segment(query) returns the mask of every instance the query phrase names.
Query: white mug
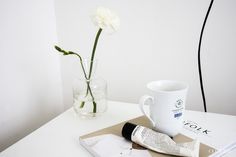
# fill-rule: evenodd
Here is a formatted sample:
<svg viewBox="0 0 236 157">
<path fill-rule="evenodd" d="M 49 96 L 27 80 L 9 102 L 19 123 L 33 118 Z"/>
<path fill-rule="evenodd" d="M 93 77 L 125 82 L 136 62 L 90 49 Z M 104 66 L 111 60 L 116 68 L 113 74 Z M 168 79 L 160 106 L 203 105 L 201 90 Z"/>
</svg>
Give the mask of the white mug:
<svg viewBox="0 0 236 157">
<path fill-rule="evenodd" d="M 145 95 L 141 97 L 140 102 L 140 108 L 144 115 L 149 119 L 153 126 L 154 130 L 164 133 L 172 137 L 176 135 L 181 131 L 183 124 L 183 117 L 185 108 L 185 104 L 186 96 L 188 88 L 188 85 L 182 82 L 175 81 L 169 80 L 162 80 L 158 81 L 154 81 L 147 84 L 147 88 L 151 91 L 151 95 Z M 144 104 L 149 106 L 149 108 L 144 108 Z M 148 112 L 146 111 L 149 110 Z"/>
</svg>

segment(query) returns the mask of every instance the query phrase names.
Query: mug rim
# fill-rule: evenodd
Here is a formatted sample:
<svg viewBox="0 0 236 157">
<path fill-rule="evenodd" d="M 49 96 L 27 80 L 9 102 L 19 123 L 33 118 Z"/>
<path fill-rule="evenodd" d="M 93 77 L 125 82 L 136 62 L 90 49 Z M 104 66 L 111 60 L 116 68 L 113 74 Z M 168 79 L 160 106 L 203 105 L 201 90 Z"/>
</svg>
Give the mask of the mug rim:
<svg viewBox="0 0 236 157">
<path fill-rule="evenodd" d="M 147 88 L 152 91 L 156 92 L 169 93 L 184 91 L 188 89 L 189 85 L 186 83 L 181 81 L 175 80 L 155 80 L 157 81 L 152 81 L 147 84 Z M 154 89 L 154 84 L 157 84 L 155 85 L 156 87 L 158 83 L 176 83 L 181 86 L 183 86 L 178 89 L 172 90 L 162 90 L 158 88 Z"/>
</svg>

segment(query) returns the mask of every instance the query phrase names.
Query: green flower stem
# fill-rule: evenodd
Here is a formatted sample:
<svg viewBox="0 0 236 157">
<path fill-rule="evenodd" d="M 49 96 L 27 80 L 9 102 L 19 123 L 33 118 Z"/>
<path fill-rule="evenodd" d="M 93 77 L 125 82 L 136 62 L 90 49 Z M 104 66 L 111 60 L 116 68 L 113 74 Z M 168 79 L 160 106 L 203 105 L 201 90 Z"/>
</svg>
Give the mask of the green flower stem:
<svg viewBox="0 0 236 157">
<path fill-rule="evenodd" d="M 87 96 L 89 91 L 88 86 L 89 86 L 89 82 L 87 82 L 87 87 L 86 96 Z"/>
<path fill-rule="evenodd" d="M 93 95 L 92 92 L 90 85 L 90 81 L 88 81 L 88 78 L 86 74 L 85 70 L 82 60 L 82 58 L 80 57 L 81 56 L 76 53 L 69 51 L 69 54 L 73 54 L 79 57 L 80 59 L 81 66 L 86 80 L 87 82 L 87 88 L 86 97 L 88 94 L 88 90 L 92 98 L 93 104 L 93 113 L 96 113 L 97 110 L 97 106 Z M 81 108 L 83 108 L 85 104 L 84 100 L 83 102 L 82 100 L 80 107 Z"/>
<path fill-rule="evenodd" d="M 55 47 L 54 45 L 55 49 L 62 53 L 64 54 L 62 55 L 75 55 L 79 57 L 81 65 L 86 81 L 88 80 L 88 78 L 86 74 L 82 59 L 80 55 L 74 52 L 70 51 L 66 51 L 55 45 Z M 93 102 L 93 113 L 96 113 L 97 109 L 95 100 L 93 95 L 92 92 L 89 82 L 87 84 L 87 91 L 89 91 L 91 95 Z M 80 107 L 81 108 L 83 108 L 85 104 L 84 100 L 83 102 L 82 100 Z M 88 94 L 89 93 L 86 93 L 86 97 Z"/>
<path fill-rule="evenodd" d="M 83 108 L 85 104 L 85 102 L 83 100 L 80 105 L 80 108 Z"/>
<path fill-rule="evenodd" d="M 95 99 L 92 92 L 89 82 L 87 82 L 87 89 L 89 92 L 92 98 L 93 104 L 93 113 L 96 113 L 97 109 L 96 108 L 96 104 Z M 80 107 L 81 108 L 83 108 L 85 104 L 84 100 L 83 102 L 82 100 Z M 86 95 L 87 97 L 87 92 Z"/>
<path fill-rule="evenodd" d="M 97 111 L 97 105 L 95 101 L 93 101 L 93 113 L 96 113 Z"/>
<path fill-rule="evenodd" d="M 93 47 L 93 49 L 91 58 L 90 62 L 91 61 L 90 65 L 89 76 L 88 78 L 90 79 L 91 77 L 93 65 L 94 58 L 97 45 L 99 37 L 102 31 L 102 30 L 100 27 L 97 33 Z"/>
<path fill-rule="evenodd" d="M 75 55 L 79 57 L 81 65 L 86 81 L 88 81 L 87 83 L 87 87 L 86 96 L 87 96 L 89 92 L 92 98 L 93 104 L 93 113 L 96 113 L 97 111 L 97 105 L 94 98 L 90 85 L 90 80 L 93 68 L 93 63 L 95 55 L 96 48 L 97 46 L 98 40 L 102 31 L 102 30 L 103 29 L 99 28 L 98 32 L 97 32 L 93 47 L 92 54 L 90 61 L 90 63 L 89 76 L 87 77 L 84 66 L 83 65 L 82 59 L 80 55 L 74 52 L 70 51 L 66 51 L 57 46 L 55 46 L 55 49 L 59 51 L 60 52 L 61 52 L 65 55 Z M 82 101 L 80 107 L 81 108 L 83 108 L 85 103 L 86 102 Z"/>
<path fill-rule="evenodd" d="M 62 53 L 64 54 L 62 55 L 77 55 L 75 56 L 79 57 L 81 65 L 84 75 L 87 81 L 87 78 L 88 80 L 85 70 L 85 68 L 84 68 L 82 59 L 80 55 L 74 52 L 70 51 L 66 51 L 55 45 L 56 46 L 54 46 L 56 50 Z"/>
<path fill-rule="evenodd" d="M 85 70 L 81 56 L 76 53 L 69 51 L 69 54 L 75 55 L 79 57 L 81 66 L 82 68 L 82 70 L 84 74 L 86 81 L 88 79 L 86 74 Z"/>
<path fill-rule="evenodd" d="M 92 98 L 93 104 L 93 113 L 96 113 L 97 111 L 97 104 L 96 103 L 93 95 L 90 87 L 89 83 L 88 81 L 87 88 L 88 88 Z"/>
<path fill-rule="evenodd" d="M 92 54 L 90 61 L 90 67 L 88 79 L 90 80 L 92 72 L 94 59 L 96 49 L 98 41 L 99 38 L 102 31 L 102 30 L 103 29 L 99 28 L 98 32 L 97 32 L 93 47 Z M 87 96 L 89 91 L 87 87 L 87 89 L 86 94 Z M 89 86 L 89 83 L 88 84 Z"/>
</svg>

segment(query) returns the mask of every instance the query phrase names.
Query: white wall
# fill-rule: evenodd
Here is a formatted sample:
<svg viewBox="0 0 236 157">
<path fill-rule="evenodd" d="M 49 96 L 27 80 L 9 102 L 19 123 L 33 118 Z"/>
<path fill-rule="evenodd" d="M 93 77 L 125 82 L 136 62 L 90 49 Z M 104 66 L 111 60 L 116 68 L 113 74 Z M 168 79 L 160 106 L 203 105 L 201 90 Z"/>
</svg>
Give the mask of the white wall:
<svg viewBox="0 0 236 157">
<path fill-rule="evenodd" d="M 36 0 L 1 0 L 0 3 L 0 152 L 4 149 L 37 128 L 44 123 L 57 115 L 63 110 L 60 65 L 59 57 L 53 49 L 53 45 L 57 41 L 56 34 L 56 28 L 54 8 L 54 0 L 44 0 L 40 1 Z"/>
<path fill-rule="evenodd" d="M 56 0 L 56 12 L 59 43 L 64 48 L 80 52 L 82 56 L 88 57 L 91 53 L 93 41 L 97 30 L 93 25 L 89 17 L 92 11 L 98 6 L 103 6 L 108 7 L 117 12 L 121 19 L 121 28 L 117 33 L 112 35 L 102 34 L 98 45 L 96 57 L 100 59 L 97 71 L 99 75 L 103 76 L 108 82 L 109 98 L 113 100 L 117 100 L 137 103 L 140 96 L 147 92 L 145 85 L 148 81 L 163 79 L 175 79 L 188 82 L 190 86 L 187 103 L 187 109 L 203 111 L 198 75 L 197 60 L 197 50 L 200 31 L 210 0 L 180 0 L 176 1 L 170 0 L 108 0 L 98 0 L 94 1 L 80 0 Z M 216 0 L 213 6 L 205 31 L 202 48 L 202 64 L 203 77 L 207 102 L 209 111 L 236 115 L 236 99 L 234 95 L 236 87 L 236 64 L 235 60 L 236 56 L 236 9 L 236 0 Z M 73 62 L 78 61 L 72 57 L 65 57 L 61 60 L 62 64 L 62 69 L 64 96 L 64 102 L 67 107 L 72 105 L 71 88 L 72 77 L 71 70 Z"/>
</svg>

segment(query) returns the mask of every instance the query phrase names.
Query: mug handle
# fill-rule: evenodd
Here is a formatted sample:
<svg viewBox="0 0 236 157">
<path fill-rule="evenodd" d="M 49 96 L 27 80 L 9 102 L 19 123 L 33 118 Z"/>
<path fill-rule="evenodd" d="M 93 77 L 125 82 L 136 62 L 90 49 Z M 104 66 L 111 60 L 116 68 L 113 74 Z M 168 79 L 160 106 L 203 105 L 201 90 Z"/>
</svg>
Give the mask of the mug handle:
<svg viewBox="0 0 236 157">
<path fill-rule="evenodd" d="M 153 105 L 154 102 L 154 98 L 153 97 L 148 95 L 145 95 L 141 97 L 139 102 L 139 106 L 142 112 L 151 122 L 154 127 L 155 125 L 155 123 L 151 118 L 149 114 L 148 115 L 144 108 L 144 105 Z M 151 101 L 151 103 L 146 103 L 149 101 Z M 150 113 L 150 108 L 149 111 Z"/>
</svg>

